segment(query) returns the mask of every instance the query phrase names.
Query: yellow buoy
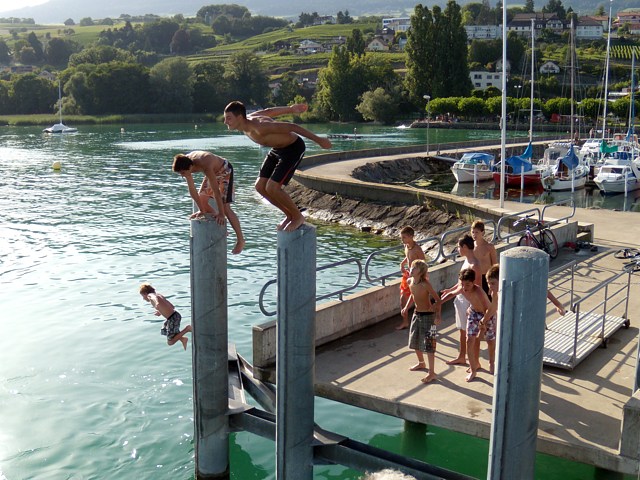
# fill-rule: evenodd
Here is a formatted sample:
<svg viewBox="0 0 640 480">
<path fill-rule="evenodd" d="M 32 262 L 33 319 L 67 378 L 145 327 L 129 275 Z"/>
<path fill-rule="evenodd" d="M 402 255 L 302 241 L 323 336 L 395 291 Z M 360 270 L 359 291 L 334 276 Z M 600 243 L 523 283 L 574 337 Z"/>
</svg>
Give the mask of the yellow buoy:
<svg viewBox="0 0 640 480">
<path fill-rule="evenodd" d="M 58 161 L 54 161 L 52 165 L 53 170 L 60 170 L 61 168 L 61 163 Z"/>
</svg>

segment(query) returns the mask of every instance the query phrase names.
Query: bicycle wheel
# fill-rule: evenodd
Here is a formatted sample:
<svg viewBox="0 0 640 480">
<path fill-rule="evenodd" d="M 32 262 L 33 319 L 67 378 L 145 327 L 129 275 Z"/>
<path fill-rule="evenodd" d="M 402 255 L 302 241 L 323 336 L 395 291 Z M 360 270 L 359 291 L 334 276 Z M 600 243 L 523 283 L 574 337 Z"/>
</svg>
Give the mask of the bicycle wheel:
<svg viewBox="0 0 640 480">
<path fill-rule="evenodd" d="M 548 253 L 551 259 L 555 259 L 558 255 L 558 244 L 555 236 L 552 231 L 546 229 L 542 231 L 542 238 L 543 246 L 544 250 Z"/>
<path fill-rule="evenodd" d="M 539 246 L 536 241 L 532 236 L 525 234 L 519 239 L 518 246 L 527 246 L 535 248 L 538 248 Z"/>
<path fill-rule="evenodd" d="M 618 251 L 614 254 L 614 257 L 618 259 L 627 259 L 632 258 L 638 256 L 640 256 L 640 252 L 638 249 L 632 248 L 626 248 Z"/>
</svg>

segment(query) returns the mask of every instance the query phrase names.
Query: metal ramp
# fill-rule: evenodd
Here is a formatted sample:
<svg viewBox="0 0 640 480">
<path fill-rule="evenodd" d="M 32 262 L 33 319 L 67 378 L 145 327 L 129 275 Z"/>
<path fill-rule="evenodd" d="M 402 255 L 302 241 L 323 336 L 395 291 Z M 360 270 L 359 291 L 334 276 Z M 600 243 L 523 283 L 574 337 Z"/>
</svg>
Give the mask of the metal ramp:
<svg viewBox="0 0 640 480">
<path fill-rule="evenodd" d="M 545 332 L 545 337 L 543 355 L 543 365 L 571 370 L 599 346 L 606 346 L 607 339 L 623 326 L 626 328 L 630 325 L 628 320 L 619 316 L 607 315 L 603 318 L 601 314 L 590 313 L 581 317 L 576 329 L 576 313 L 570 312 L 551 323 Z"/>
<path fill-rule="evenodd" d="M 630 324 L 628 317 L 628 299 L 631 280 L 631 273 L 621 272 L 593 289 L 589 294 L 572 304 L 571 311 L 553 321 L 546 326 L 543 354 L 543 365 L 570 370 L 574 368 L 599 346 L 606 347 L 607 341 L 621 327 L 628 328 Z M 575 277 L 575 264 L 572 264 L 570 276 L 572 299 Z"/>
</svg>

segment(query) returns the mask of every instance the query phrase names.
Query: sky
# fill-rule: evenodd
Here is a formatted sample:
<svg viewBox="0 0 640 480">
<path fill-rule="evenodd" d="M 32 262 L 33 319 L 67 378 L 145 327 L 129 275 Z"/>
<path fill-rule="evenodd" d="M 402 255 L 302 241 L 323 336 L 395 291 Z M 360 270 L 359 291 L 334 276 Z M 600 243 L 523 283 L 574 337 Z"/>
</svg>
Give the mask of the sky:
<svg viewBox="0 0 640 480">
<path fill-rule="evenodd" d="M 47 2 L 49 0 L 0 0 L 0 12 L 2 12 L 19 9 L 20 8 L 42 4 Z"/>
</svg>

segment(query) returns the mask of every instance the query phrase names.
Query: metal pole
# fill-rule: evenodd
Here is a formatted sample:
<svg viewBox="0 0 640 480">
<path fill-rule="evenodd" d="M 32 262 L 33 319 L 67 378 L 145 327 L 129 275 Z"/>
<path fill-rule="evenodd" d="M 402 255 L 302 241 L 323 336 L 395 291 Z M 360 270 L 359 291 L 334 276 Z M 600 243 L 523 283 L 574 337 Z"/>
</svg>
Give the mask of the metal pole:
<svg viewBox="0 0 640 480">
<path fill-rule="evenodd" d="M 502 23 L 503 48 L 502 57 L 502 80 L 501 84 L 502 90 L 501 115 L 501 158 L 500 181 L 500 208 L 504 208 L 505 192 L 505 177 L 506 143 L 506 127 L 507 103 L 506 99 L 507 77 L 507 70 L 506 66 L 507 58 L 507 9 L 506 0 L 503 1 L 502 8 Z"/>
<path fill-rule="evenodd" d="M 227 261 L 226 228 L 211 220 L 191 220 L 191 283 L 193 346 L 193 375 L 196 479 L 229 479 L 228 440 L 228 345 L 227 322 Z"/>
<path fill-rule="evenodd" d="M 497 349 L 497 372 L 494 384 L 493 414 L 490 443 L 488 480 L 524 479 L 534 479 L 536 446 L 543 353 L 549 256 L 541 250 L 529 247 L 516 247 L 501 254 L 500 259 L 500 280 Z"/>
<path fill-rule="evenodd" d="M 279 231 L 277 235 L 277 279 L 277 310 L 278 314 L 276 374 L 277 390 L 276 429 L 276 480 L 312 480 L 313 474 L 314 382 L 315 338 L 316 258 L 316 232 L 314 227 L 305 224 L 293 232 Z"/>
</svg>

